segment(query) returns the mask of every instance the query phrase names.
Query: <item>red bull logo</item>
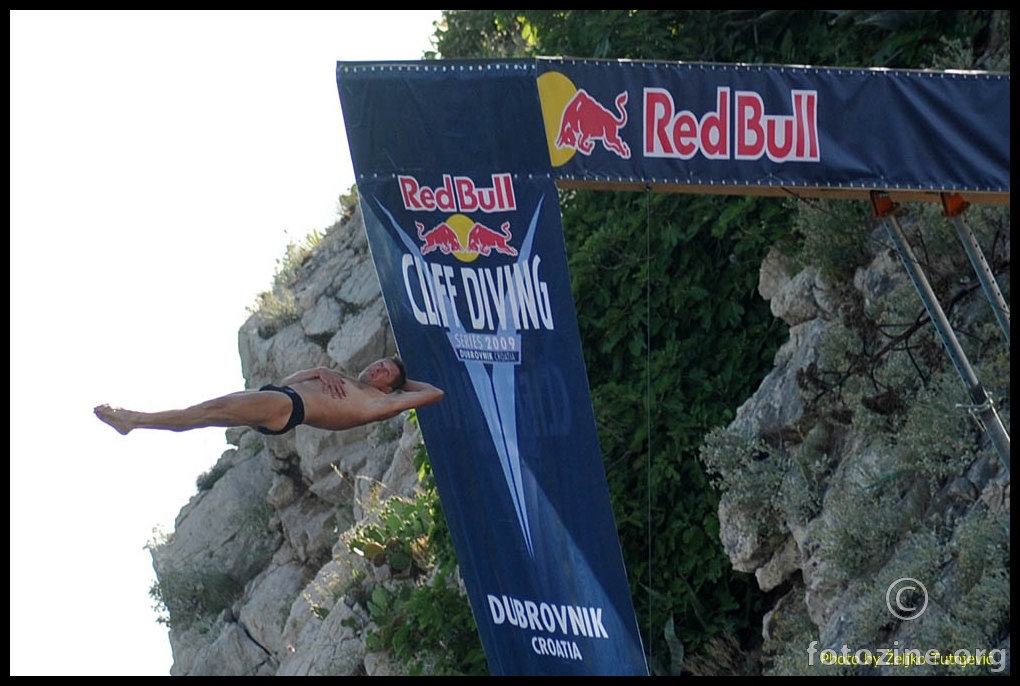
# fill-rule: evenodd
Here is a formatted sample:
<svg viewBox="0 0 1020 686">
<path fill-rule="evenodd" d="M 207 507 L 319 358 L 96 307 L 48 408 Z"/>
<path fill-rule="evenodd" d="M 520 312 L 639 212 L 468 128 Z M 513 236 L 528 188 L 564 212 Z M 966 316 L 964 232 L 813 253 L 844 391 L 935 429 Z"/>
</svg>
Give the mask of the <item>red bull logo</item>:
<svg viewBox="0 0 1020 686">
<path fill-rule="evenodd" d="M 457 214 L 429 229 L 422 223 L 415 220 L 416 232 L 421 243 L 420 252 L 424 256 L 437 251 L 445 255 L 453 254 L 456 258 L 464 262 L 474 261 L 478 256 L 490 256 L 493 252 L 512 257 L 518 256 L 518 251 L 510 243 L 512 236 L 509 222 L 503 222 L 497 230 L 475 221 L 462 214 Z"/>
<path fill-rule="evenodd" d="M 516 211 L 516 202 L 511 174 L 507 173 L 500 173 L 491 175 L 492 187 L 478 187 L 470 177 L 444 174 L 442 186 L 434 188 L 423 185 L 414 176 L 402 175 L 397 176 L 404 208 L 411 211 L 478 212 L 487 213 Z"/>
<path fill-rule="evenodd" d="M 754 91 L 736 91 L 732 96 L 729 88 L 720 86 L 717 90 L 716 110 L 699 117 L 687 109 L 678 112 L 671 93 L 661 88 L 644 88 L 644 127 L 643 154 L 647 157 L 670 157 L 690 159 L 699 153 L 709 159 L 757 160 L 766 155 L 772 162 L 803 161 L 820 161 L 817 121 L 818 91 L 792 90 L 790 97 L 793 115 L 767 115 L 762 97 Z"/>
<path fill-rule="evenodd" d="M 764 98 L 756 91 L 716 88 L 716 110 L 700 114 L 679 107 L 670 91 L 657 87 L 647 87 L 643 89 L 641 151 L 642 157 L 690 159 L 699 154 L 710 160 L 757 160 L 765 157 L 774 162 L 819 162 L 821 158 L 818 125 L 818 92 L 814 90 L 790 90 L 788 114 L 769 114 Z M 550 158 L 554 168 L 567 164 L 576 153 L 592 155 L 598 142 L 608 151 L 624 159 L 630 158 L 631 150 L 621 134 L 628 121 L 626 108 L 628 92 L 620 92 L 615 99 L 616 114 L 601 104 L 582 88 L 578 88 L 563 73 L 548 71 L 537 79 Z"/>
<path fill-rule="evenodd" d="M 630 159 L 631 149 L 619 134 L 627 122 L 627 113 L 625 108 L 628 98 L 626 91 L 620 93 L 615 99 L 616 115 L 587 93 L 584 89 L 579 89 L 563 109 L 555 144 L 558 149 L 570 148 L 589 156 L 595 148 L 595 141 L 600 141 L 606 150 L 613 152 L 623 159 Z"/>
</svg>

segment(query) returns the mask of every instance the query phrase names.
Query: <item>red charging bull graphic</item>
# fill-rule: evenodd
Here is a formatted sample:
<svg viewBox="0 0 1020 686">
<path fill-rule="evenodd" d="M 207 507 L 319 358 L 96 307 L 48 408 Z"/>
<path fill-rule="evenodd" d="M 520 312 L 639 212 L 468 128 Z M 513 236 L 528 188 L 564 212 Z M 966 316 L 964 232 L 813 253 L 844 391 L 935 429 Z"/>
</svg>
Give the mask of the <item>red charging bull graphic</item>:
<svg viewBox="0 0 1020 686">
<path fill-rule="evenodd" d="M 464 250 L 456 231 L 445 222 L 442 223 L 427 231 L 422 223 L 415 221 L 418 236 L 422 243 L 420 249 L 421 255 L 426 255 L 438 249 L 445 255 Z"/>
<path fill-rule="evenodd" d="M 509 222 L 502 222 L 499 232 L 477 222 L 473 222 L 467 230 L 454 228 L 450 223 L 445 221 L 428 230 L 421 222 L 415 221 L 418 237 L 423 242 L 419 249 L 423 256 L 438 250 L 444 255 L 469 253 L 473 255 L 489 256 L 493 251 L 508 256 L 517 256 L 518 252 L 509 242 L 512 238 Z M 465 241 L 461 236 L 462 232 L 466 237 Z M 454 217 L 450 221 L 457 223 Z"/>
<path fill-rule="evenodd" d="M 505 255 L 514 256 L 518 254 L 517 250 L 508 243 L 512 236 L 509 229 L 510 223 L 505 221 L 498 232 L 476 222 L 468 232 L 468 249 L 487 257 L 492 250 Z"/>
<path fill-rule="evenodd" d="M 590 155 L 596 147 L 594 141 L 601 141 L 606 149 L 615 153 L 623 159 L 629 159 L 631 155 L 630 148 L 620 135 L 620 131 L 627 123 L 627 113 L 625 108 L 628 98 L 626 91 L 620 93 L 614 101 L 619 115 L 614 114 L 587 93 L 584 89 L 579 89 L 563 110 L 555 146 L 560 149 L 572 148 L 586 155 Z"/>
</svg>

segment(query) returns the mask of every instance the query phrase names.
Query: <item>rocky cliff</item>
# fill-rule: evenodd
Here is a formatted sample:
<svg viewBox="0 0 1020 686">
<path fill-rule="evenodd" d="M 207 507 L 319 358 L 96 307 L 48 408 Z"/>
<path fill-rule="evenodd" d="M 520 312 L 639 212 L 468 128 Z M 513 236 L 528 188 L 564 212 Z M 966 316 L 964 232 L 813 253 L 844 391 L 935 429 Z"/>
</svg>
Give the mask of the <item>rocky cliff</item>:
<svg viewBox="0 0 1020 686">
<path fill-rule="evenodd" d="M 1009 651 L 1009 476 L 980 427 L 948 398 L 966 397 L 953 369 L 891 402 L 912 405 L 894 428 L 890 413 L 854 417 L 817 401 L 821 369 L 832 354 L 833 331 L 846 326 L 853 302 L 874 310 L 900 297 L 916 318 L 920 305 L 895 254 L 877 234 L 870 263 L 857 271 L 850 291 L 833 288 L 814 268 L 801 268 L 775 251 L 761 267 L 760 293 L 790 328 L 790 338 L 777 355 L 774 370 L 739 410 L 733 424 L 707 438 L 704 459 L 722 491 L 720 537 L 736 569 L 754 574 L 772 604 L 763 626 L 764 650 L 759 667 L 769 673 L 848 673 L 854 668 L 825 662 L 823 657 L 866 648 Z M 367 613 L 350 592 L 354 577 L 387 584 L 386 575 L 340 544 L 341 534 L 371 515 L 387 495 L 413 495 L 418 482 L 411 457 L 421 435 L 403 416 L 353 431 L 330 433 L 302 426 L 285 436 L 268 437 L 244 428 L 226 431 L 231 447 L 198 482 L 199 492 L 181 509 L 173 532 L 151 550 L 161 596 L 169 612 L 174 675 L 383 675 L 400 672 L 383 654 L 366 651 Z M 396 351 L 358 212 L 304 254 L 238 333 L 242 368 L 249 389 L 276 380 L 297 369 L 323 364 L 356 371 L 372 360 Z M 931 608 L 914 621 L 891 617 L 886 602 L 887 587 L 901 577 L 924 580 Z M 982 358 L 982 372 L 990 375 L 1008 428 L 1008 344 L 999 343 Z M 988 338 L 989 306 L 977 295 L 954 309 L 954 321 Z M 968 673 L 1008 673 L 987 660 Z M 879 393 L 858 392 L 882 411 Z M 935 672 L 946 667 L 921 666 L 909 673 Z M 904 673 L 889 665 L 878 673 Z"/>
<path fill-rule="evenodd" d="M 198 477 L 199 492 L 180 510 L 173 532 L 151 550 L 162 600 L 167 609 L 174 660 L 171 675 L 345 675 L 387 672 L 383 656 L 366 657 L 360 628 L 367 619 L 343 601 L 357 570 L 371 579 L 375 571 L 338 541 L 340 534 L 369 515 L 382 500 L 393 495 L 413 495 L 418 479 L 410 457 L 421 436 L 405 416 L 344 432 L 326 432 L 302 426 L 284 436 L 265 436 L 247 428 L 227 430 L 228 449 L 209 472 Z M 299 369 L 321 365 L 356 372 L 373 360 L 397 353 L 359 215 L 330 231 L 313 249 L 290 254 L 292 274 L 284 275 L 239 332 L 239 350 L 247 388 L 256 388 Z"/>
<path fill-rule="evenodd" d="M 930 321 L 884 226 L 871 234 L 866 258 L 847 284 L 839 286 L 774 249 L 760 268 L 759 292 L 789 327 L 789 340 L 776 355 L 774 369 L 739 410 L 732 425 L 709 435 L 701 454 L 723 492 L 719 508 L 721 539 L 735 569 L 754 574 L 761 589 L 771 593 L 771 609 L 764 619 L 762 667 L 767 674 L 796 675 L 1009 674 L 1010 485 L 1007 442 L 1005 459 L 994 446 Z M 914 222 L 910 234 L 914 241 L 929 241 L 924 268 L 949 306 L 943 306 L 1009 432 L 1009 335 L 999 328 L 961 246 L 946 224 L 931 232 Z M 993 251 L 987 258 L 1000 267 L 999 281 L 1009 298 L 1009 216 L 1002 227 L 991 228 Z M 944 239 L 940 257 L 931 242 Z"/>
</svg>

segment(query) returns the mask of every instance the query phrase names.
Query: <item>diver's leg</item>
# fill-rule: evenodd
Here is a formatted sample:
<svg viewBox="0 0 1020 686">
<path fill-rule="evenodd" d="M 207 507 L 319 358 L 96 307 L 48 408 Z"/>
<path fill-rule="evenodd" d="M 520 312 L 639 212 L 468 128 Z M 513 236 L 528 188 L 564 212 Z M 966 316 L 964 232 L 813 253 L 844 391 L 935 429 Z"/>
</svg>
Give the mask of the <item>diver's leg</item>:
<svg viewBox="0 0 1020 686">
<path fill-rule="evenodd" d="M 151 412 L 142 412 L 102 405 L 94 409 L 96 416 L 124 435 L 135 429 L 143 428 L 181 432 L 199 428 L 213 427 L 256 426 L 282 427 L 290 416 L 292 405 L 290 398 L 283 393 L 275 391 L 252 391 L 238 392 L 210 400 L 182 409 Z"/>
</svg>

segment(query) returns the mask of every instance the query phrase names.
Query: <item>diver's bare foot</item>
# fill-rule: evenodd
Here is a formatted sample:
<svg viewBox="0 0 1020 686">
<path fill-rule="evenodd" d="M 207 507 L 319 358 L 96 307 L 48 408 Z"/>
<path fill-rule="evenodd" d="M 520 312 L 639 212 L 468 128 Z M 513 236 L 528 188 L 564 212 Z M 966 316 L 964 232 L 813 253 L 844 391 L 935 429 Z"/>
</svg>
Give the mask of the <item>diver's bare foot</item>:
<svg viewBox="0 0 1020 686">
<path fill-rule="evenodd" d="M 126 435 L 135 427 L 128 417 L 129 411 L 118 408 L 112 408 L 108 403 L 94 408 L 95 415 L 102 421 L 111 426 L 121 434 Z"/>
</svg>

